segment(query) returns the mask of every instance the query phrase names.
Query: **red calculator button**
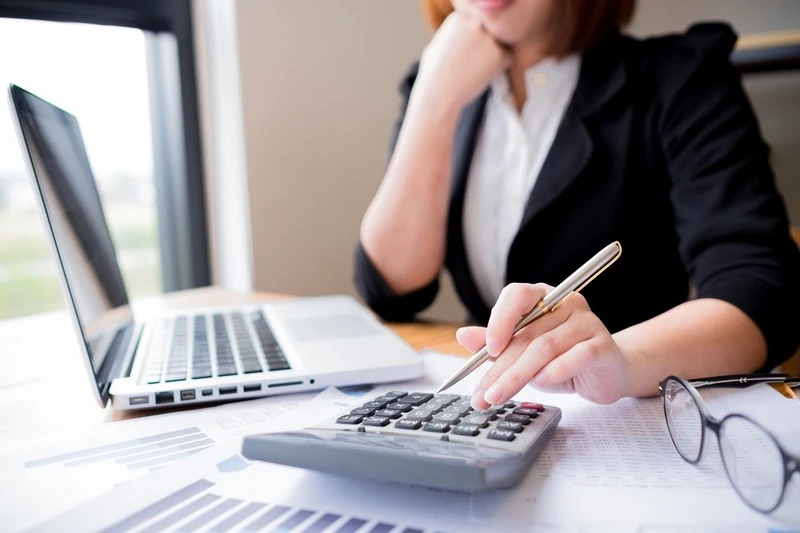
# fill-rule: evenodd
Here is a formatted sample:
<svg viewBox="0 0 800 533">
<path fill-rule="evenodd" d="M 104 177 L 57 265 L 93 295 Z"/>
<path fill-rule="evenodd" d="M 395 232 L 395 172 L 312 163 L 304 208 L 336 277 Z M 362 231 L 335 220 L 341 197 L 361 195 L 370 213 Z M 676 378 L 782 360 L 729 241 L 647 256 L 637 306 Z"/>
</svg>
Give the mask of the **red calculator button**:
<svg viewBox="0 0 800 533">
<path fill-rule="evenodd" d="M 539 412 L 545 411 L 544 410 L 544 406 L 540 403 L 526 402 L 522 402 L 520 406 L 521 407 L 527 409 L 533 409 Z"/>
</svg>

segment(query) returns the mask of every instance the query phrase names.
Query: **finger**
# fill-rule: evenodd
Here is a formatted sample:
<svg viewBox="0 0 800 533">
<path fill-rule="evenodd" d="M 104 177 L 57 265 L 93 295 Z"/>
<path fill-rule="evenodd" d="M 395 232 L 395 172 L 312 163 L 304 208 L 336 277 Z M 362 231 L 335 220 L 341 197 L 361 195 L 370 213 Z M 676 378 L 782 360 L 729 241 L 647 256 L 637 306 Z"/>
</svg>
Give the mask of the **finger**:
<svg viewBox="0 0 800 533">
<path fill-rule="evenodd" d="M 505 351 L 498 357 L 481 380 L 479 384 L 473 392 L 472 396 L 471 405 L 474 409 L 486 409 L 492 405 L 485 398 L 485 390 L 510 368 L 524 352 L 524 345 L 518 349 L 514 349 Z"/>
<path fill-rule="evenodd" d="M 512 397 L 520 391 L 543 367 L 569 350 L 577 344 L 591 338 L 593 331 L 584 321 L 576 320 L 568 320 L 554 329 L 536 338 L 516 361 L 489 386 L 484 394 L 484 400 L 488 403 L 495 405 L 507 402 Z"/>
<path fill-rule="evenodd" d="M 492 310 L 487 329 L 487 347 L 491 356 L 497 356 L 505 349 L 512 337 L 514 330 L 522 317 L 529 312 L 538 301 L 545 296 L 548 289 L 544 284 L 531 285 L 531 284 L 512 283 L 504 288 Z"/>
<path fill-rule="evenodd" d="M 484 376 L 474 391 L 472 404 L 473 408 L 485 409 L 489 405 L 484 398 L 484 393 L 519 357 L 535 339 L 556 328 L 568 320 L 574 311 L 581 309 L 581 301 L 578 300 L 572 304 L 560 306 L 556 311 L 548 313 L 516 333 L 503 351 L 497 356 L 496 361 Z"/>
<path fill-rule="evenodd" d="M 590 369 L 605 365 L 612 366 L 614 356 L 613 351 L 609 349 L 607 344 L 599 338 L 595 337 L 575 346 L 560 357 L 552 361 L 541 370 L 540 374 L 534 378 L 533 383 L 537 387 L 559 387 L 568 382 L 572 382 L 580 374 Z M 584 389 L 597 391 L 595 397 L 587 398 L 596 403 L 603 404 L 614 403 L 620 396 L 614 391 L 597 383 L 597 386 L 584 387 Z"/>
<path fill-rule="evenodd" d="M 456 338 L 459 343 L 468 350 L 473 353 L 477 352 L 485 346 L 486 338 L 486 328 L 482 327 L 470 326 L 459 328 L 456 332 Z"/>
<path fill-rule="evenodd" d="M 514 335 L 504 350 L 495 358 L 495 362 L 483 377 L 473 393 L 472 407 L 486 409 L 484 394 L 488 387 L 507 370 L 510 365 L 516 361 L 519 357 L 537 337 L 559 326 L 568 319 L 570 310 L 566 309 L 547 314 L 525 327 Z"/>
</svg>

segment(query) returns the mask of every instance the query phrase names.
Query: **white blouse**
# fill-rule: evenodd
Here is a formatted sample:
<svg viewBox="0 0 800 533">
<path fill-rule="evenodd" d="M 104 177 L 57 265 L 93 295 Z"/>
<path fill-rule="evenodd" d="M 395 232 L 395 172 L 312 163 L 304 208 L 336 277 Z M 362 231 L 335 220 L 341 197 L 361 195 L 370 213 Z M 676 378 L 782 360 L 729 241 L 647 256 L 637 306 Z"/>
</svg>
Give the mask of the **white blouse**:
<svg viewBox="0 0 800 533">
<path fill-rule="evenodd" d="M 489 308 L 493 306 L 506 282 L 507 257 L 512 242 L 517 233 L 524 210 L 540 171 L 577 84 L 581 62 L 579 56 L 574 55 L 561 59 L 547 58 L 525 71 L 527 97 L 520 114 L 517 110 L 507 77 L 504 73 L 491 82 L 483 123 L 474 152 L 464 200 L 463 229 L 468 263 L 480 294 Z"/>
</svg>

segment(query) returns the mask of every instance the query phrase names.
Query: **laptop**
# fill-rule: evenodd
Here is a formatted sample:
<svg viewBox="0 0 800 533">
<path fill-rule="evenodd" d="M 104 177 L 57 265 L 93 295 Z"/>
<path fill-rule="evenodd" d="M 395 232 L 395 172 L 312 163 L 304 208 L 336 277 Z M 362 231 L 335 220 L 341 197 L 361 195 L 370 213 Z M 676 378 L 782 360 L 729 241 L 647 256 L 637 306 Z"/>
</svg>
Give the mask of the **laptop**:
<svg viewBox="0 0 800 533">
<path fill-rule="evenodd" d="M 24 156 L 61 277 L 63 290 L 98 403 L 122 410 L 161 407 L 248 398 L 340 386 L 401 381 L 422 376 L 423 361 L 415 351 L 355 299 L 345 295 L 306 297 L 260 304 L 186 309 L 141 320 L 133 311 L 118 261 L 118 255 L 107 224 L 103 207 L 76 117 L 26 90 L 11 83 L 8 96 Z"/>
</svg>

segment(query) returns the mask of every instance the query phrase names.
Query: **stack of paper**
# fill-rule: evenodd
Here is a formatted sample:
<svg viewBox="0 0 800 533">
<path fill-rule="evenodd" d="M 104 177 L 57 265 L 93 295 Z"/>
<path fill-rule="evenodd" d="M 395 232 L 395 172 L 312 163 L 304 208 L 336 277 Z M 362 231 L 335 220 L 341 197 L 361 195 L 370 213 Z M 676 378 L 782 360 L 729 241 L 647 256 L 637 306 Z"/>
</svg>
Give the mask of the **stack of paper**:
<svg viewBox="0 0 800 533">
<path fill-rule="evenodd" d="M 502 531 L 671 533 L 678 532 L 800 531 L 800 490 L 793 490 L 775 517 L 766 517 L 749 509 L 736 495 L 725 476 L 717 450 L 712 445 L 698 467 L 687 464 L 677 455 L 667 434 L 660 399 L 624 400 L 610 406 L 595 405 L 571 395 L 544 395 L 532 389 L 523 391 L 518 398 L 560 406 L 564 415 L 559 428 L 522 483 L 512 489 L 470 494 L 347 478 L 261 462 L 249 462 L 239 455 L 242 434 L 298 428 L 335 415 L 362 400 L 332 388 L 318 395 L 283 396 L 103 426 L 93 434 L 68 442 L 27 449 L 0 457 L 5 492 L 0 499 L 0 522 L 6 532 L 36 527 L 36 531 L 283 531 L 328 532 Z M 703 393 L 713 413 L 745 412 L 777 432 L 782 442 L 800 453 L 800 403 L 784 398 L 765 385 L 739 391 L 728 390 Z M 374 390 L 433 390 L 463 361 L 455 357 L 425 353 L 426 375 L 422 380 L 378 387 Z M 468 394 L 481 375 L 463 381 L 454 392 Z"/>
</svg>

